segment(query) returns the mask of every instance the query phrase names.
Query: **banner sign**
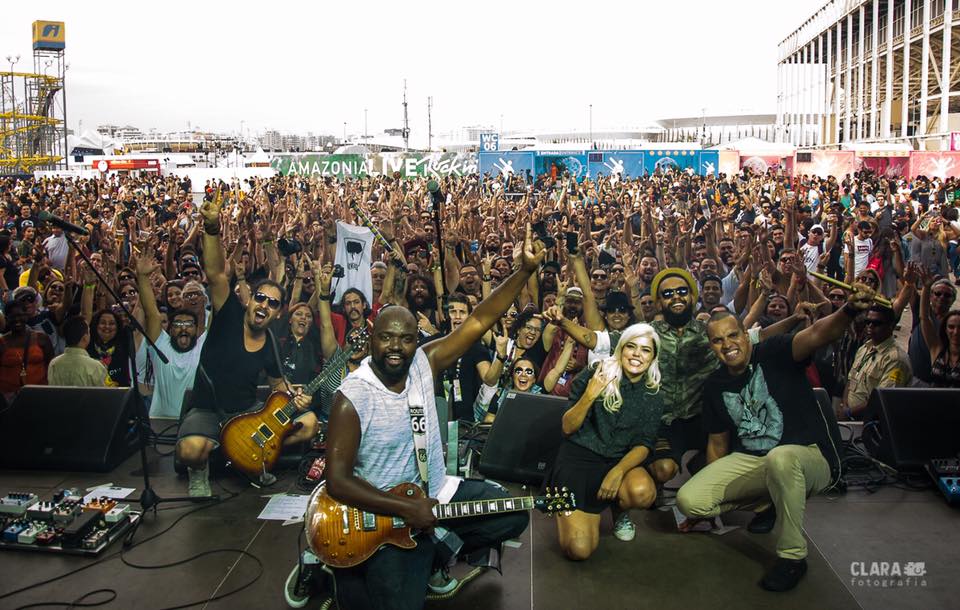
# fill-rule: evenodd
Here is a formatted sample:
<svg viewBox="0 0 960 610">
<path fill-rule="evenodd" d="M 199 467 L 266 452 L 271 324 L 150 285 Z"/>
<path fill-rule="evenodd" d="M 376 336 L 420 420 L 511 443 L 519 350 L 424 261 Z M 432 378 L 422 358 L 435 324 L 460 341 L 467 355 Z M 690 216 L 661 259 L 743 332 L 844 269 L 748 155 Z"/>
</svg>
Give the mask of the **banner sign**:
<svg viewBox="0 0 960 610">
<path fill-rule="evenodd" d="M 645 171 L 644 161 L 646 153 L 631 151 L 609 151 L 605 152 L 588 152 L 588 163 L 589 177 L 593 177 L 618 175 L 623 178 L 630 179 L 642 177 Z"/>
<path fill-rule="evenodd" d="M 494 152 L 499 151 L 499 134 L 495 133 L 484 133 L 480 135 L 480 152 Z"/>
<path fill-rule="evenodd" d="M 502 175 L 509 176 L 515 174 L 523 176 L 529 174 L 532 181 L 534 166 L 534 153 L 530 152 L 505 151 L 492 153 L 480 152 L 479 157 L 479 168 L 481 175 L 488 175 L 493 178 Z"/>
<path fill-rule="evenodd" d="M 334 177 L 338 178 L 389 175 L 399 172 L 402 177 L 441 177 L 451 175 L 474 175 L 478 173 L 477 153 L 381 153 L 368 155 L 352 154 L 337 155 L 315 154 L 306 154 L 302 155 L 286 154 L 275 155 L 271 162 L 271 167 L 284 175 Z"/>
<path fill-rule="evenodd" d="M 535 175 L 547 174 L 560 179 L 566 175 L 578 180 L 585 178 L 587 173 L 587 153 L 583 152 L 551 151 L 540 151 L 535 153 Z"/>
</svg>

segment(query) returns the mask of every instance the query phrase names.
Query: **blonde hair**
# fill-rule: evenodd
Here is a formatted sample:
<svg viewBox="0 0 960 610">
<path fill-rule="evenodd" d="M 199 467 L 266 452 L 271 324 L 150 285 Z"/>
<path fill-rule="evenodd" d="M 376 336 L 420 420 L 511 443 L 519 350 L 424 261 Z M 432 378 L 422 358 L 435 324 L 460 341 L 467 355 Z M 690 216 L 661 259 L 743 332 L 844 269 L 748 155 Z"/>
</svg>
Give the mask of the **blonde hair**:
<svg viewBox="0 0 960 610">
<path fill-rule="evenodd" d="M 651 325 L 644 323 L 638 323 L 630 326 L 624 330 L 612 355 L 600 361 L 598 365 L 609 381 L 602 393 L 604 407 L 608 412 L 615 413 L 622 407 L 623 399 L 619 388 L 623 375 L 623 369 L 620 361 L 624 345 L 641 338 L 649 338 L 654 344 L 654 359 L 644 374 L 645 386 L 655 393 L 659 390 L 661 378 L 658 362 L 658 357 L 660 349 L 660 339 L 658 334 Z"/>
</svg>

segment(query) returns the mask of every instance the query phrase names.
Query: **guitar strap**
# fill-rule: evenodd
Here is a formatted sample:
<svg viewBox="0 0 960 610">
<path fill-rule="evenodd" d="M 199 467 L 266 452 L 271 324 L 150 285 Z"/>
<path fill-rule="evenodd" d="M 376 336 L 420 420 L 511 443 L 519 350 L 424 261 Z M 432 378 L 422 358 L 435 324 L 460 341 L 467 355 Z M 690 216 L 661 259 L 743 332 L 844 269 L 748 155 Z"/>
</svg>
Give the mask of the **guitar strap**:
<svg viewBox="0 0 960 610">
<path fill-rule="evenodd" d="M 288 389 L 292 392 L 293 388 L 289 381 L 286 377 L 284 373 L 283 365 L 278 345 L 274 335 L 269 328 L 265 330 L 269 338 L 270 343 L 272 347 L 272 351 L 276 362 L 277 368 L 280 373 L 280 375 Z"/>
<path fill-rule="evenodd" d="M 429 495 L 429 476 L 427 442 L 427 421 L 425 413 L 425 407 L 421 404 L 414 404 L 413 397 L 415 392 L 411 391 L 408 395 L 408 405 L 413 436 L 416 462 L 425 492 Z"/>
</svg>

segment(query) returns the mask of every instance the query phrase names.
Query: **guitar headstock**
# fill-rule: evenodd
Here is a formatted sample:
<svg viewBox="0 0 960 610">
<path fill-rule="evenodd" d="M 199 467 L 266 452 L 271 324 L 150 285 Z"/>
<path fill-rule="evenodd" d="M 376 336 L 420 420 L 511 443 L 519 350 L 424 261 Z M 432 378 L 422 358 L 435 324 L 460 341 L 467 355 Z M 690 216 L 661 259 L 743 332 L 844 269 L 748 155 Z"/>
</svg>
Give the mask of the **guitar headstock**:
<svg viewBox="0 0 960 610">
<path fill-rule="evenodd" d="M 553 486 L 544 488 L 544 495 L 535 497 L 534 500 L 534 507 L 545 514 L 552 515 L 558 512 L 568 511 L 572 511 L 576 509 L 576 499 L 574 493 L 565 487 L 561 487 Z"/>
<path fill-rule="evenodd" d="M 370 337 L 368 329 L 364 326 L 353 331 L 348 335 L 347 340 L 349 343 L 352 351 L 362 351 L 367 343 Z"/>
</svg>

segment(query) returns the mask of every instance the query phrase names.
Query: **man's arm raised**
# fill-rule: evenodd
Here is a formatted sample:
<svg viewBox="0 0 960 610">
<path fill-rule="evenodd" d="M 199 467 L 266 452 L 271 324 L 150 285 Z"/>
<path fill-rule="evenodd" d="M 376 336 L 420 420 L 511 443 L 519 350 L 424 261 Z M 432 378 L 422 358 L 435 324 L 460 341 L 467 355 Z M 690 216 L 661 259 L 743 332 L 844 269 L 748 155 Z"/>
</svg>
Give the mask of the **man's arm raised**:
<svg viewBox="0 0 960 610">
<path fill-rule="evenodd" d="M 225 255 L 220 236 L 221 225 L 220 220 L 220 214 L 223 203 L 223 194 L 218 190 L 213 200 L 204 202 L 200 209 L 203 220 L 203 266 L 209 285 L 213 308 L 214 312 L 218 311 L 228 298 L 230 290 L 225 268 Z"/>
<path fill-rule="evenodd" d="M 444 370 L 455 363 L 458 358 L 490 328 L 500 319 L 520 292 L 529 277 L 538 267 L 545 256 L 546 252 L 535 245 L 531 235 L 531 228 L 528 223 L 526 230 L 519 270 L 510 275 L 488 298 L 481 301 L 470 316 L 453 332 L 444 338 L 427 344 L 423 348 L 430 361 L 433 372 Z"/>
</svg>

